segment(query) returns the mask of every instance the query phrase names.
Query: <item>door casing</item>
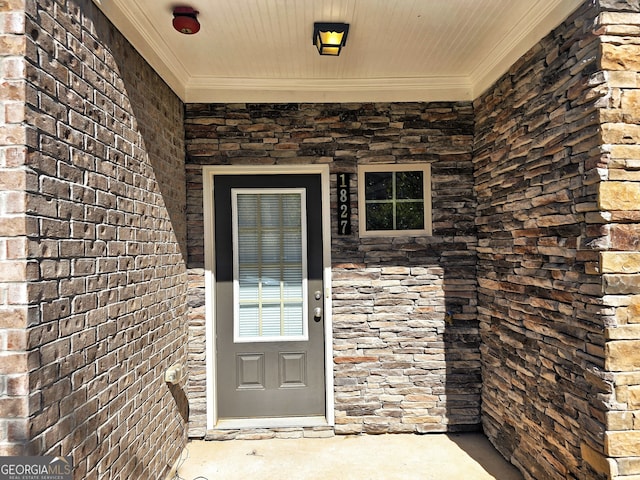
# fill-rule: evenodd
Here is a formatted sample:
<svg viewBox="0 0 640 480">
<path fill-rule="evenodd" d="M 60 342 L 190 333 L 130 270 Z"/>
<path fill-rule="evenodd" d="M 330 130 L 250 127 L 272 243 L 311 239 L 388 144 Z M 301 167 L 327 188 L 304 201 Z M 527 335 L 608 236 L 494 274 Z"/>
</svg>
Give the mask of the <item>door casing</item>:
<svg viewBox="0 0 640 480">
<path fill-rule="evenodd" d="M 331 299 L 331 251 L 330 190 L 329 165 L 285 166 L 203 166 L 203 198 L 205 254 L 206 326 L 206 384 L 207 430 L 230 428 L 309 427 L 324 425 L 334 426 L 334 398 Z M 214 200 L 213 191 L 215 175 L 288 175 L 290 174 L 317 174 L 321 177 L 322 198 L 321 202 L 323 258 L 323 279 L 324 287 L 323 298 L 324 320 L 325 370 L 325 417 L 262 418 L 227 421 L 220 421 L 218 417 L 215 391 L 217 370 L 215 344 L 215 271 Z"/>
</svg>

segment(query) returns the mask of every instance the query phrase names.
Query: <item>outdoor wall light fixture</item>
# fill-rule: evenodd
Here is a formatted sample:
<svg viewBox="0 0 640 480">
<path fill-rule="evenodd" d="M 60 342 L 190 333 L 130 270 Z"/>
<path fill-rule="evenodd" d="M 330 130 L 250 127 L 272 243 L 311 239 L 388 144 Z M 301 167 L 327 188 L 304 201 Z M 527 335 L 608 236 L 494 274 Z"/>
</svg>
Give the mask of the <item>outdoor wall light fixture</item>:
<svg viewBox="0 0 640 480">
<path fill-rule="evenodd" d="M 346 45 L 346 41 L 349 28 L 349 24 L 339 23 L 314 23 L 313 43 L 317 48 L 320 55 L 338 56 L 340 54 L 342 47 Z"/>
<path fill-rule="evenodd" d="M 190 7 L 175 7 L 173 11 L 173 27 L 179 32 L 185 34 L 196 34 L 200 29 L 200 24 L 197 19 L 197 15 L 199 12 Z"/>
</svg>

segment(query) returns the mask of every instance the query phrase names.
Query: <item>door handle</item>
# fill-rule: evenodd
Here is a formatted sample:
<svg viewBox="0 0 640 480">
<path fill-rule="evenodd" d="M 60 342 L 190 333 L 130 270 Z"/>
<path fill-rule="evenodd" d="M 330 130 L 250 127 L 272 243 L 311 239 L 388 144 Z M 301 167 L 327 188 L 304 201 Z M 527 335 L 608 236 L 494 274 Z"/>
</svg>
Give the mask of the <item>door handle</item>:
<svg viewBox="0 0 640 480">
<path fill-rule="evenodd" d="M 318 322 L 321 320 L 322 316 L 322 311 L 321 307 L 315 307 L 313 312 L 314 314 L 314 319 L 317 323 Z"/>
</svg>

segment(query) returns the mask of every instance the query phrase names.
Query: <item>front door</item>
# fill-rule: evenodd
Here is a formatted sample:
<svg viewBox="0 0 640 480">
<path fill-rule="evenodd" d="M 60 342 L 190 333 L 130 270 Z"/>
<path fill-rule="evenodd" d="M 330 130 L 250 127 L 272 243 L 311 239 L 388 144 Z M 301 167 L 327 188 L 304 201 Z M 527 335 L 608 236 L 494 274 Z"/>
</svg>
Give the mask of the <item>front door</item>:
<svg viewBox="0 0 640 480">
<path fill-rule="evenodd" d="M 322 228 L 320 175 L 215 175 L 214 180 L 215 256 L 215 316 L 217 389 L 218 419 L 244 419 L 325 416 L 325 390 Z"/>
</svg>

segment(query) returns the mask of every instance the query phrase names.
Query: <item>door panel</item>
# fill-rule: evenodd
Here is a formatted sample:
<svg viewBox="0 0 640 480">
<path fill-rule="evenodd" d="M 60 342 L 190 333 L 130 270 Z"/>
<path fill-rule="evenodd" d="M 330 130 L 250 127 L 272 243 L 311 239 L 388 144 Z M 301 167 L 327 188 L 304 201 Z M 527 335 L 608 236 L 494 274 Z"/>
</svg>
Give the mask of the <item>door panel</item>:
<svg viewBox="0 0 640 480">
<path fill-rule="evenodd" d="M 236 389 L 256 389 L 261 390 L 265 388 L 265 375 L 264 354 L 238 354 L 236 357 L 236 374 L 237 376 Z"/>
<path fill-rule="evenodd" d="M 322 306 L 323 286 L 321 191 L 320 175 L 216 175 L 214 181 L 216 280 L 215 295 L 217 387 L 216 392 L 219 419 L 325 415 L 324 316 L 314 317 L 315 309 Z"/>
</svg>

